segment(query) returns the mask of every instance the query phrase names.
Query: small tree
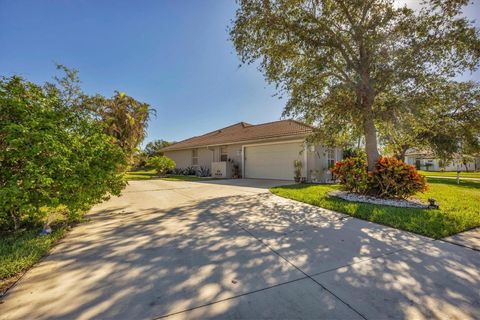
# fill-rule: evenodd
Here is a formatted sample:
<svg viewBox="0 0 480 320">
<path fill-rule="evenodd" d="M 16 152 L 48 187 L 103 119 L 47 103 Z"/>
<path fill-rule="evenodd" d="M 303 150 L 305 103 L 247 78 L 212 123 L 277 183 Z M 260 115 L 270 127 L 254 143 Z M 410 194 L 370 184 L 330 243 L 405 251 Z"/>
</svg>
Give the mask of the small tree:
<svg viewBox="0 0 480 320">
<path fill-rule="evenodd" d="M 153 157 L 148 160 L 148 165 L 152 166 L 156 170 L 157 174 L 161 176 L 165 175 L 168 171 L 173 170 L 176 166 L 176 164 L 174 160 L 165 156 L 156 156 L 158 157 Z"/>
</svg>

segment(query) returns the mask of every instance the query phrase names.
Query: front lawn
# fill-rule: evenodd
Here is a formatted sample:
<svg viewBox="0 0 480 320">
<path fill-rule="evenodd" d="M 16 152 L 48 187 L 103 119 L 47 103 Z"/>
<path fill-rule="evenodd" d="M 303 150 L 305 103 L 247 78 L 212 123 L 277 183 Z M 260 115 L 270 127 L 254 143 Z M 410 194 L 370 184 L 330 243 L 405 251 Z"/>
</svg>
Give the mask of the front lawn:
<svg viewBox="0 0 480 320">
<path fill-rule="evenodd" d="M 401 208 L 361 203 L 350 202 L 326 195 L 330 191 L 339 189 L 339 185 L 322 185 L 300 184 L 271 188 L 270 191 L 276 195 L 344 213 L 354 217 L 378 223 L 409 231 L 437 239 L 461 232 L 472 228 L 480 226 L 480 181 L 474 181 L 462 180 L 458 186 L 455 180 L 428 178 L 429 190 L 423 194 L 417 194 L 417 197 L 426 201 L 429 198 L 435 198 L 440 206 L 440 210 L 405 208 Z"/>
<path fill-rule="evenodd" d="M 52 234 L 45 236 L 40 236 L 38 230 L 27 231 L 11 234 L 0 234 L 0 296 L 9 286 L 15 282 L 22 273 L 27 270 L 44 256 L 59 239 L 66 233 L 64 228 L 56 229 Z"/>
<path fill-rule="evenodd" d="M 202 181 L 211 180 L 217 178 L 207 177 L 188 176 L 182 175 L 168 175 L 164 177 L 159 177 L 153 168 L 152 170 L 130 171 L 126 173 L 125 178 L 127 180 L 142 180 L 159 179 L 169 181 Z"/>
<path fill-rule="evenodd" d="M 424 171 L 418 170 L 418 173 L 428 177 L 455 177 L 457 176 L 457 172 L 448 171 L 448 172 L 428 171 Z M 480 179 L 480 172 L 460 172 L 460 178 L 475 178 Z"/>
<path fill-rule="evenodd" d="M 160 178 L 161 180 L 172 181 L 200 181 L 213 180 L 218 178 L 206 177 L 189 176 L 181 175 L 168 175 L 168 176 Z"/>
<path fill-rule="evenodd" d="M 158 176 L 153 168 L 149 170 L 146 170 L 130 171 L 125 174 L 125 179 L 128 180 L 147 180 L 151 179 L 158 178 Z"/>
</svg>

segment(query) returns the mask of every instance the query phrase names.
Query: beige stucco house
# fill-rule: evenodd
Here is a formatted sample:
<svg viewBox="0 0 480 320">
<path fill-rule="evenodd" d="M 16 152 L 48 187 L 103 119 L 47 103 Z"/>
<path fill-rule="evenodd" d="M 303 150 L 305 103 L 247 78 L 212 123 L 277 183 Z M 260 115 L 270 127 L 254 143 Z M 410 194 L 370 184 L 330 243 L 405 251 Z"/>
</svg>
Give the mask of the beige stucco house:
<svg viewBox="0 0 480 320">
<path fill-rule="evenodd" d="M 303 163 L 302 175 L 310 181 L 325 182 L 331 178 L 331 174 L 328 169 L 333 166 L 336 161 L 341 159 L 342 153 L 341 148 L 329 148 L 319 145 L 307 145 L 304 140 L 314 129 L 310 126 L 294 120 L 284 120 L 254 125 L 242 122 L 201 135 L 178 142 L 161 150 L 165 156 L 172 158 L 176 163 L 177 168 L 184 168 L 192 166 L 199 168 L 205 167 L 210 169 L 213 176 L 232 177 L 233 167 L 237 169 L 242 178 L 294 180 L 294 161 L 299 160 Z"/>
</svg>

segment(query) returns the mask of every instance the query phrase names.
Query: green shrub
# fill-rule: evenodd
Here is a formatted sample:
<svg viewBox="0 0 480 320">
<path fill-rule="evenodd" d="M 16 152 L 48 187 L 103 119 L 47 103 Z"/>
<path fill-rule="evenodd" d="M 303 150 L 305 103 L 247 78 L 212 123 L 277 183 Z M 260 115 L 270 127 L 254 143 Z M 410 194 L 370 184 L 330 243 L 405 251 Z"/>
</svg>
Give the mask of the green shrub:
<svg viewBox="0 0 480 320">
<path fill-rule="evenodd" d="M 59 91 L 47 86 L 42 87 L 26 81 L 18 77 L 0 78 L 0 217 L 1 229 L 18 229 L 22 226 L 29 226 L 43 223 L 52 209 L 62 207 L 69 220 L 75 220 L 88 208 L 101 201 L 109 194 L 119 194 L 124 185 L 122 169 L 126 163 L 122 149 L 112 142 L 112 137 L 104 134 L 102 124 L 88 115 L 66 106 L 60 97 Z"/>
<path fill-rule="evenodd" d="M 380 157 L 375 166 L 375 170 L 369 173 L 367 169 L 367 164 L 365 160 L 361 158 L 348 158 L 337 162 L 331 173 L 336 175 L 343 189 L 347 191 L 372 195 L 383 198 L 407 198 L 418 192 L 425 192 L 427 187 L 425 177 L 417 173 L 416 168 L 393 157 Z"/>
<path fill-rule="evenodd" d="M 332 173 L 336 175 L 343 189 L 347 191 L 359 193 L 363 193 L 367 192 L 368 188 L 368 181 L 367 164 L 365 159 L 358 157 L 352 157 L 336 162 L 335 167 L 331 169 Z"/>
<path fill-rule="evenodd" d="M 169 171 L 173 170 L 175 168 L 176 164 L 174 160 L 165 156 L 157 156 L 149 159 L 148 164 L 149 165 L 153 167 L 156 171 L 158 175 L 164 175 Z"/>
<path fill-rule="evenodd" d="M 299 160 L 294 160 L 294 179 L 297 183 L 298 182 L 301 180 L 303 165 L 303 163 Z"/>
</svg>

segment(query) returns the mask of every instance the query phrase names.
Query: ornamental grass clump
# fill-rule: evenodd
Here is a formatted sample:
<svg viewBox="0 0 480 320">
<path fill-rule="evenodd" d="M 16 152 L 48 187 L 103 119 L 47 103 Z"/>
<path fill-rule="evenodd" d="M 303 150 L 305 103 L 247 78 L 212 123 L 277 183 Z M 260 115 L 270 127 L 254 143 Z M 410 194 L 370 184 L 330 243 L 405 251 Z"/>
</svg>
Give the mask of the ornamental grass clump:
<svg viewBox="0 0 480 320">
<path fill-rule="evenodd" d="M 338 162 L 332 170 L 332 173 L 336 175 L 344 190 L 351 192 L 370 195 L 382 198 L 407 198 L 419 192 L 423 192 L 427 190 L 426 180 L 424 176 L 418 174 L 414 166 L 409 165 L 393 157 L 380 157 L 376 163 L 373 171 L 368 172 L 366 161 L 360 158 L 348 158 Z"/>
</svg>

